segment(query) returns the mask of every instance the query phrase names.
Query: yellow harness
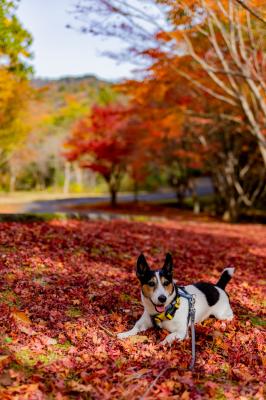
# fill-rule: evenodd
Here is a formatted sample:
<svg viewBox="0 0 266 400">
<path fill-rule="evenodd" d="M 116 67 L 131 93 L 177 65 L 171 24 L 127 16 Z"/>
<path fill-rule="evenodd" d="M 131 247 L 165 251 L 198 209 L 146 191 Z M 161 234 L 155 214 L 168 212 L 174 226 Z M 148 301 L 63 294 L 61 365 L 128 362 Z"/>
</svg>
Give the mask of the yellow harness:
<svg viewBox="0 0 266 400">
<path fill-rule="evenodd" d="M 173 319 L 176 311 L 180 306 L 180 297 L 187 299 L 189 307 L 187 319 L 187 330 L 189 326 L 189 322 L 191 322 L 192 354 L 192 358 L 189 369 L 193 371 L 196 358 L 195 330 L 194 324 L 195 322 L 195 295 L 191 294 L 186 291 L 185 287 L 177 287 L 175 284 L 176 293 L 176 297 L 173 302 L 168 305 L 163 313 L 159 313 L 151 317 L 153 321 L 154 325 L 160 328 L 160 323 L 165 320 L 169 320 Z"/>
<path fill-rule="evenodd" d="M 158 324 L 165 320 L 172 320 L 174 316 L 177 309 L 179 309 L 180 305 L 180 298 L 181 297 L 177 296 L 174 301 L 167 306 L 165 311 L 154 316 L 153 317 L 155 324 Z"/>
</svg>

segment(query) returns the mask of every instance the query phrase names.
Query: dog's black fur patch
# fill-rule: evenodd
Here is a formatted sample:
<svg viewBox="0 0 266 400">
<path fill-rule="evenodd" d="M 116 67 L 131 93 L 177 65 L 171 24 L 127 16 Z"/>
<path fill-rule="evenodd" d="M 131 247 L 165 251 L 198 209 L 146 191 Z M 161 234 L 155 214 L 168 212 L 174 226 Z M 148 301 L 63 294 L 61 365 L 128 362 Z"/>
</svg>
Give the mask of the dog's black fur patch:
<svg viewBox="0 0 266 400">
<path fill-rule="evenodd" d="M 160 270 L 165 273 L 163 274 L 166 276 L 172 276 L 173 270 L 173 261 L 172 257 L 170 253 L 167 253 L 166 256 L 164 264 L 162 269 Z"/>
<path fill-rule="evenodd" d="M 218 289 L 213 285 L 209 283 L 203 282 L 199 282 L 193 285 L 205 295 L 208 305 L 211 306 L 215 305 L 218 301 L 220 296 Z"/>
<path fill-rule="evenodd" d="M 166 271 L 163 269 L 162 269 L 157 272 L 159 272 L 159 276 L 162 277 L 162 276 L 164 277 L 171 283 L 173 279 L 173 277 L 171 273 L 169 275 L 168 271 Z"/>
<path fill-rule="evenodd" d="M 224 290 L 226 286 L 231 279 L 232 277 L 228 272 L 226 269 L 222 274 L 219 280 L 216 285 L 217 286 Z"/>
<path fill-rule="evenodd" d="M 142 285 L 147 284 L 155 274 L 155 272 L 150 269 L 145 257 L 142 253 L 138 258 L 137 263 L 137 268 L 136 272 L 137 276 L 140 281 Z"/>
<path fill-rule="evenodd" d="M 155 276 L 155 272 L 159 272 L 159 276 L 164 276 L 170 282 L 172 282 L 173 274 L 173 263 L 172 256 L 168 253 L 167 252 L 163 268 L 159 270 L 151 270 L 148 264 L 144 255 L 142 254 L 138 257 L 137 264 L 136 274 L 142 285 L 146 284 Z"/>
<path fill-rule="evenodd" d="M 148 284 L 148 283 L 155 275 L 155 271 L 151 270 L 149 270 L 145 272 L 146 273 L 142 275 L 138 275 L 139 280 L 142 286 L 143 285 Z"/>
</svg>

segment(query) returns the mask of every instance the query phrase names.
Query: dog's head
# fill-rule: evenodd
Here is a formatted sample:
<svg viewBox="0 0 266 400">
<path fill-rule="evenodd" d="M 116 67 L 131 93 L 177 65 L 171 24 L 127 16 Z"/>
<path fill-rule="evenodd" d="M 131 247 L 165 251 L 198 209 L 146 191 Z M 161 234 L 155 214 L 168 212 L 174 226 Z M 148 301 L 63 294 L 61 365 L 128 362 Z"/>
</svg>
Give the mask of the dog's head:
<svg viewBox="0 0 266 400">
<path fill-rule="evenodd" d="M 150 300 L 156 311 L 156 312 L 161 313 L 165 310 L 165 308 L 173 299 L 174 292 L 175 292 L 173 280 L 173 263 L 172 256 L 167 252 L 164 264 L 162 268 L 157 270 L 151 270 L 148 264 L 144 255 L 142 254 L 138 257 L 136 274 L 142 286 L 142 291 L 144 298 Z"/>
</svg>

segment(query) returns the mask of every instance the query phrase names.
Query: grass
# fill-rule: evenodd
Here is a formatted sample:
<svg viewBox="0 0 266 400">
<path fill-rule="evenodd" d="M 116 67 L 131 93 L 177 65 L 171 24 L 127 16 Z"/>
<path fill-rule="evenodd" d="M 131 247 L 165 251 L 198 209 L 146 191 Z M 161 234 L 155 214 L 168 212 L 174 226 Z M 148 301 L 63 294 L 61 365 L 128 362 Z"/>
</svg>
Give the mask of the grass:
<svg viewBox="0 0 266 400">
<path fill-rule="evenodd" d="M 0 303 L 2 303 L 7 304 L 7 305 L 12 307 L 13 306 L 18 306 L 20 302 L 19 301 L 18 297 L 12 290 L 8 290 L 8 289 L 4 291 L 1 291 L 0 294 Z"/>
<path fill-rule="evenodd" d="M 79 309 L 75 307 L 71 307 L 66 311 L 66 315 L 72 318 L 78 318 L 82 316 L 82 311 Z"/>
<path fill-rule="evenodd" d="M 255 326 L 265 326 L 266 328 L 266 320 L 262 319 L 258 317 L 251 317 L 250 319 L 252 324 Z"/>
<path fill-rule="evenodd" d="M 45 354 L 38 354 L 32 351 L 31 349 L 27 348 L 23 348 L 15 353 L 15 356 L 18 363 L 24 366 L 28 367 L 32 367 L 36 365 L 38 363 L 40 363 L 44 365 L 48 365 L 53 362 L 61 358 L 60 357 L 57 353 L 56 353 L 50 350 Z"/>
</svg>

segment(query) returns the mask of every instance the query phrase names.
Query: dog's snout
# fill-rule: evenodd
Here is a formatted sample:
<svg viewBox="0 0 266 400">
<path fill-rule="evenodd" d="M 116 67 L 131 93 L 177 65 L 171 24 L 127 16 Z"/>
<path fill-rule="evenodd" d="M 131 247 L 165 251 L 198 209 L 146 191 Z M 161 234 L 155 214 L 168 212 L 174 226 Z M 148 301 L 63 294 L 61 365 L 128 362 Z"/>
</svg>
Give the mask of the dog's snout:
<svg viewBox="0 0 266 400">
<path fill-rule="evenodd" d="M 165 295 L 160 295 L 158 298 L 158 299 L 161 303 L 165 303 L 166 299 L 167 299 Z"/>
</svg>

